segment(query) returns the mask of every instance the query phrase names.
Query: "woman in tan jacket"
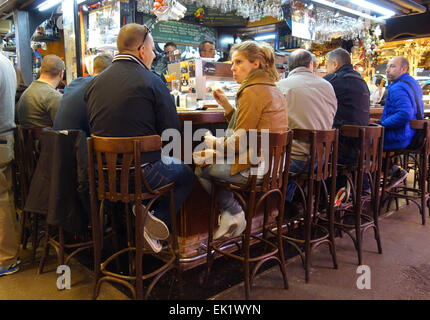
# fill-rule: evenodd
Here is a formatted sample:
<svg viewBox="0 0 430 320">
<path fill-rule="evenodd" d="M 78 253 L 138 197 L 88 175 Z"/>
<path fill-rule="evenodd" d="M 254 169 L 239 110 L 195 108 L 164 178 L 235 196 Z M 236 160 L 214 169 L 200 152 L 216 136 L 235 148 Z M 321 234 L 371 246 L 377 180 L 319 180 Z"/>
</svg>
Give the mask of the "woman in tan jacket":
<svg viewBox="0 0 430 320">
<path fill-rule="evenodd" d="M 232 66 L 233 78 L 241 85 L 236 95 L 236 109 L 231 105 L 221 89 L 213 92 L 215 100 L 225 109 L 225 116 L 229 123 L 226 137 L 215 138 L 209 131 L 204 138 L 207 148 L 204 153 L 206 156 L 216 154 L 215 150 L 224 150 L 228 152 L 228 148 L 233 148 L 235 156 L 233 164 L 217 163 L 196 169 L 196 174 L 204 188 L 210 193 L 211 189 L 210 176 L 236 183 L 246 183 L 251 165 L 249 156 L 244 163 L 238 160 L 243 159 L 237 147 L 237 142 L 241 132 L 252 129 L 262 130 L 267 129 L 271 132 L 283 132 L 288 130 L 287 104 L 283 94 L 274 84 L 279 78 L 274 61 L 274 51 L 269 45 L 250 41 L 245 41 L 232 47 L 231 51 L 232 57 Z M 224 236 L 238 236 L 246 229 L 246 222 L 243 210 L 231 191 L 227 190 L 220 190 L 216 197 L 222 211 L 219 222 L 220 226 L 214 236 L 214 240 Z M 247 153 L 250 149 L 244 148 Z M 200 158 L 195 155 L 195 160 Z"/>
</svg>

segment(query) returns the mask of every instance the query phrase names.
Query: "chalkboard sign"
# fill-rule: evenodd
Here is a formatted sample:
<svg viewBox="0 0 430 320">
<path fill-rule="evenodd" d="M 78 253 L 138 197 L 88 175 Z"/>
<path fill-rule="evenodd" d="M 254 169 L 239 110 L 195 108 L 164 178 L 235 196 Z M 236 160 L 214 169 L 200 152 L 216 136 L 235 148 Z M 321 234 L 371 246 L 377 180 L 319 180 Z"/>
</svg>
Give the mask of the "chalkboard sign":
<svg viewBox="0 0 430 320">
<path fill-rule="evenodd" d="M 216 43 L 216 31 L 215 29 L 200 25 L 187 24 L 185 23 L 174 21 L 169 21 L 167 22 L 159 22 L 153 26 L 151 33 L 153 37 L 154 41 L 161 42 L 173 42 L 179 44 L 197 46 L 203 41 L 207 40 Z M 151 21 L 144 21 L 148 26 L 152 24 Z"/>
</svg>

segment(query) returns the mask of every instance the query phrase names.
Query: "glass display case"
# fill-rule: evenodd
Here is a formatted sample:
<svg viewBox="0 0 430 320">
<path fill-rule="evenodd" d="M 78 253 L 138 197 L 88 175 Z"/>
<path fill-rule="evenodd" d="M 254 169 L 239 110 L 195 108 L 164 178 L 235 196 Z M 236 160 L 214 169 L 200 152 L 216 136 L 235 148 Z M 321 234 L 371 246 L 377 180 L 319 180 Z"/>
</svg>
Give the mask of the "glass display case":
<svg viewBox="0 0 430 320">
<path fill-rule="evenodd" d="M 170 80 L 169 87 L 176 100 L 178 107 L 195 108 L 203 107 L 210 108 L 221 108 L 214 99 L 213 95 L 213 91 L 219 89 L 223 90 L 230 102 L 234 105 L 235 95 L 239 86 L 233 78 L 230 63 L 216 62 L 210 59 L 193 59 L 191 60 L 174 63 L 168 65 L 168 76 L 166 79 Z"/>
</svg>

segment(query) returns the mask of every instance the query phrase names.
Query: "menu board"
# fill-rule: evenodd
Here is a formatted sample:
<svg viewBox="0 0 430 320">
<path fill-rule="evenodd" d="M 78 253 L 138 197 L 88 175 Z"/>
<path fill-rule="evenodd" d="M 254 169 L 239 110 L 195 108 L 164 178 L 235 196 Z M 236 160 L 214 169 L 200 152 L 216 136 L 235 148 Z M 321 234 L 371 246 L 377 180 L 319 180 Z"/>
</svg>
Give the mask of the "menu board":
<svg viewBox="0 0 430 320">
<path fill-rule="evenodd" d="M 151 33 L 153 37 L 154 41 L 161 42 L 173 42 L 177 44 L 197 46 L 203 41 L 207 40 L 216 43 L 216 30 L 212 28 L 200 25 L 188 24 L 180 22 L 174 21 L 169 21 L 167 22 L 159 22 L 154 25 Z M 152 24 L 148 20 L 147 25 Z"/>
</svg>

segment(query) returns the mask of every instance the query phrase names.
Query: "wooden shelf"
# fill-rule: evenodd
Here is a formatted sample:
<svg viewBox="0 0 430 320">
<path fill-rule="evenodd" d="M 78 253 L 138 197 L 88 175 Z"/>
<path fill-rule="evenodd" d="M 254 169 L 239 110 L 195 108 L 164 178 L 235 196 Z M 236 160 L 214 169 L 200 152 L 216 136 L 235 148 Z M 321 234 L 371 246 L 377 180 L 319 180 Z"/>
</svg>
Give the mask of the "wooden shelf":
<svg viewBox="0 0 430 320">
<path fill-rule="evenodd" d="M 61 41 L 61 39 L 60 37 L 56 37 L 40 36 L 33 36 L 31 40 L 31 41 L 42 42 L 56 42 Z"/>
</svg>

